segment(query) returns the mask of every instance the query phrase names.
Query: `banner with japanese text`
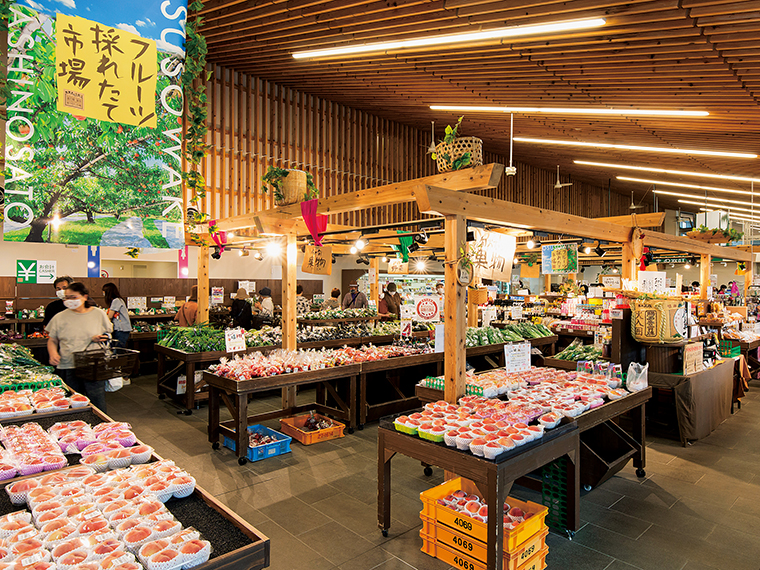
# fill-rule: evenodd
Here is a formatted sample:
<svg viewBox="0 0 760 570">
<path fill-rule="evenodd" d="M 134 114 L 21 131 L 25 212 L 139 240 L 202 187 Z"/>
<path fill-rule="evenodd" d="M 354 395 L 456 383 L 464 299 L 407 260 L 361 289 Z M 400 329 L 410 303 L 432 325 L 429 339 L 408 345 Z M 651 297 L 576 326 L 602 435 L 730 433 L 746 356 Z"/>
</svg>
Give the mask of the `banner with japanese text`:
<svg viewBox="0 0 760 570">
<path fill-rule="evenodd" d="M 473 230 L 475 240 L 469 243 L 469 251 L 478 276 L 483 279 L 496 280 L 510 282 L 516 247 L 516 237 L 492 231 L 477 228 Z"/>
<path fill-rule="evenodd" d="M 556 244 L 542 245 L 542 260 L 541 265 L 543 274 L 573 274 L 578 272 L 578 248 L 576 243 L 562 244 Z"/>
<path fill-rule="evenodd" d="M 7 106 L 5 192 L 3 240 L 139 248 L 184 248 L 181 154 L 184 100 L 181 82 L 188 0 L 98 2 L 92 0 L 22 0 L 11 4 L 8 38 L 8 79 L 11 95 Z"/>
</svg>

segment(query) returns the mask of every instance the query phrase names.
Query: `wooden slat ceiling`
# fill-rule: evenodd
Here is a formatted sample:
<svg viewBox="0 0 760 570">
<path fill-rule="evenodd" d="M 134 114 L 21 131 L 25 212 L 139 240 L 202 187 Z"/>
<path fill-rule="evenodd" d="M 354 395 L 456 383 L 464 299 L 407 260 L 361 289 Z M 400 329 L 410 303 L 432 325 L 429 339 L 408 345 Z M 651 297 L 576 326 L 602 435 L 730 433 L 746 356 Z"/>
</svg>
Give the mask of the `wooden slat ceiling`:
<svg viewBox="0 0 760 570">
<path fill-rule="evenodd" d="M 705 110 L 711 114 L 705 118 L 606 117 L 597 119 L 570 115 L 515 115 L 515 136 L 650 146 L 760 153 L 760 1 L 709 0 L 572 0 L 568 1 L 538 0 L 485 1 L 465 0 L 328 1 L 300 0 L 207 0 L 203 13 L 211 62 L 430 131 L 430 120 L 437 123 L 437 138 L 442 137 L 442 126 L 455 120 L 455 114 L 429 110 L 430 104 L 625 107 L 660 109 Z M 760 178 L 760 160 L 674 155 L 514 143 L 515 160 L 546 168 L 561 167 L 563 182 L 572 179 L 605 186 L 612 177 L 615 192 L 636 192 L 638 202 L 649 189 L 646 184 L 615 181 L 615 175 L 678 181 L 679 177 L 626 172 L 574 164 L 573 159 L 653 166 Z M 493 43 L 316 61 L 294 60 L 293 51 L 540 23 L 601 16 L 608 22 L 601 28 Z M 509 154 L 509 115 L 467 114 L 462 133 L 481 136 L 488 150 Z M 749 190 L 749 184 L 689 178 L 679 181 Z M 677 207 L 676 198 L 662 198 L 659 203 Z M 748 197 L 711 194 L 745 201 Z M 643 200 L 651 205 L 651 192 Z"/>
</svg>

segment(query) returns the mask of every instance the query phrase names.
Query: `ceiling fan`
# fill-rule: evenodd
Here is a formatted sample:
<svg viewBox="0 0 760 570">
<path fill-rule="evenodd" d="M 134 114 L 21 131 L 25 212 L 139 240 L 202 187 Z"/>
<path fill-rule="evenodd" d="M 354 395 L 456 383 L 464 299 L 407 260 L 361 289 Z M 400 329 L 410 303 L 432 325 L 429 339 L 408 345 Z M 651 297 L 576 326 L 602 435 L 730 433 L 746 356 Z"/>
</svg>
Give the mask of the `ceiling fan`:
<svg viewBox="0 0 760 570">
<path fill-rule="evenodd" d="M 560 190 L 561 188 L 571 186 L 572 184 L 571 182 L 567 183 L 561 183 L 560 178 L 560 167 L 558 164 L 557 169 L 557 180 L 554 186 L 552 187 L 556 190 Z"/>
<path fill-rule="evenodd" d="M 634 194 L 632 191 L 632 196 L 631 203 L 629 206 L 629 210 L 631 210 L 635 211 L 636 209 L 643 208 L 643 204 L 635 204 L 634 198 Z"/>
</svg>

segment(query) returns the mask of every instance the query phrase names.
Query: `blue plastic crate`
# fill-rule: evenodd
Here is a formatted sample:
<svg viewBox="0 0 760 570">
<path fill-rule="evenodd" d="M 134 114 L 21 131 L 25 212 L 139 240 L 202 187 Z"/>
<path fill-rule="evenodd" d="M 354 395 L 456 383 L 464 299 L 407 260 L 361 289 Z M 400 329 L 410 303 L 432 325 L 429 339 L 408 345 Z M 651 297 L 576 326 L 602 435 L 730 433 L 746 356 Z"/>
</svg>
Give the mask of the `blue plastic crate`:
<svg viewBox="0 0 760 570">
<path fill-rule="evenodd" d="M 247 453 L 247 460 L 253 462 L 291 452 L 290 445 L 292 438 L 262 425 L 252 425 L 247 428 L 249 433 L 257 433 L 271 436 L 278 441 L 255 447 L 249 447 Z M 236 442 L 225 435 L 223 445 L 231 450 L 236 451 Z"/>
</svg>

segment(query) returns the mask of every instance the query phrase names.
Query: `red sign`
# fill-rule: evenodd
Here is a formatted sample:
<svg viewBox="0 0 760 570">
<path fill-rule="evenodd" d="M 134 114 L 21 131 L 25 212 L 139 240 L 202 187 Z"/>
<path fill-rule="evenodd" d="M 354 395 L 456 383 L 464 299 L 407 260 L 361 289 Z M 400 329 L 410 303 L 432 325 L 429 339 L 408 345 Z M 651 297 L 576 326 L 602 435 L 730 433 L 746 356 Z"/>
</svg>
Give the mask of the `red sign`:
<svg viewBox="0 0 760 570">
<path fill-rule="evenodd" d="M 418 299 L 415 305 L 415 311 L 418 318 L 423 321 L 430 321 L 437 320 L 439 316 L 439 309 L 438 304 L 434 298 L 430 297 L 423 297 Z"/>
</svg>

